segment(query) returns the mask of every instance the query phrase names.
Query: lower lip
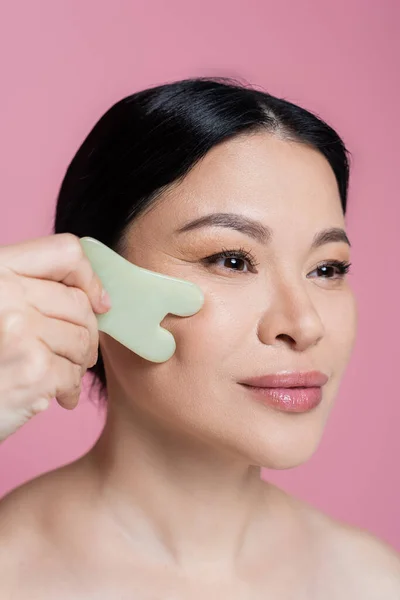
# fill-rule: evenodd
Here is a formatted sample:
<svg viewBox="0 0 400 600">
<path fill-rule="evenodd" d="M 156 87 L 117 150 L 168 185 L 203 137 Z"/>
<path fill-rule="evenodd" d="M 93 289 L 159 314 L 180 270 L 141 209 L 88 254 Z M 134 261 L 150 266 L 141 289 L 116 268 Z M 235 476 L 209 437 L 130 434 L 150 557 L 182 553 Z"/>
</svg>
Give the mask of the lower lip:
<svg viewBox="0 0 400 600">
<path fill-rule="evenodd" d="M 294 388 L 262 388 L 241 384 L 248 390 L 262 403 L 283 412 L 304 413 L 316 408 L 320 403 L 322 399 L 322 391 L 321 387 Z"/>
</svg>

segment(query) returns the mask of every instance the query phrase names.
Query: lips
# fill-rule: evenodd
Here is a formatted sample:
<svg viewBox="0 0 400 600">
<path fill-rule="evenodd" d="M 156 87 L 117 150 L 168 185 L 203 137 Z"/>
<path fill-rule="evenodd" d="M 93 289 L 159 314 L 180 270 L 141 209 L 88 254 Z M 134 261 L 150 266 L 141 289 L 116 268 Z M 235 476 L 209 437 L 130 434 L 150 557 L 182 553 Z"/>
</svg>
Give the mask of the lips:
<svg viewBox="0 0 400 600">
<path fill-rule="evenodd" d="M 326 384 L 329 378 L 323 373 L 319 371 L 310 371 L 308 372 L 296 372 L 276 374 L 271 374 L 252 378 L 241 381 L 240 383 L 244 385 L 261 388 L 310 388 L 321 387 Z"/>
<path fill-rule="evenodd" d="M 266 375 L 249 379 L 239 382 L 247 391 L 252 398 L 265 405 L 282 412 L 297 413 L 306 413 L 311 411 L 317 407 L 322 401 L 322 386 L 326 384 L 329 378 L 325 374 L 318 371 L 310 371 L 308 372 L 297 372 Z"/>
</svg>

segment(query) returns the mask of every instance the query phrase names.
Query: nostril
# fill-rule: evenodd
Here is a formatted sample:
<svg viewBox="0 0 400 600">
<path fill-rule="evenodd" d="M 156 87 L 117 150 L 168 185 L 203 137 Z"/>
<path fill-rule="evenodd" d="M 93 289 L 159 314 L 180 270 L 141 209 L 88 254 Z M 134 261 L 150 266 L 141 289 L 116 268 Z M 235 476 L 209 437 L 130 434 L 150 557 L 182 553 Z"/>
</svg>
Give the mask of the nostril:
<svg viewBox="0 0 400 600">
<path fill-rule="evenodd" d="M 297 343 L 295 341 L 290 335 L 286 334 L 280 334 L 276 336 L 276 339 L 281 340 L 290 345 L 293 346 Z"/>
</svg>

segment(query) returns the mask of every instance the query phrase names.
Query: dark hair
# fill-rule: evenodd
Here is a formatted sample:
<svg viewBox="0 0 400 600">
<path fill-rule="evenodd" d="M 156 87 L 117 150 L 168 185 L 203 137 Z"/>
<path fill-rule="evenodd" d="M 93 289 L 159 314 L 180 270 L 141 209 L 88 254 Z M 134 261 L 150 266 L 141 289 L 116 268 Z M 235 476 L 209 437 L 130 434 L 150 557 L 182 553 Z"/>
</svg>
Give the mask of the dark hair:
<svg viewBox="0 0 400 600">
<path fill-rule="evenodd" d="M 92 236 L 118 251 L 122 250 L 125 231 L 130 222 L 152 203 L 171 184 L 180 180 L 213 147 L 230 138 L 262 129 L 315 148 L 327 159 L 335 175 L 344 214 L 346 210 L 349 176 L 348 151 L 336 131 L 314 114 L 288 101 L 230 79 L 222 78 L 192 78 L 158 86 L 138 92 L 117 102 L 100 119 L 87 136 L 68 167 L 59 192 L 55 218 L 54 233 L 70 232 L 79 237 Z M 100 352 L 98 362 L 92 369 L 102 392 L 106 392 L 106 381 L 103 361 Z"/>
</svg>

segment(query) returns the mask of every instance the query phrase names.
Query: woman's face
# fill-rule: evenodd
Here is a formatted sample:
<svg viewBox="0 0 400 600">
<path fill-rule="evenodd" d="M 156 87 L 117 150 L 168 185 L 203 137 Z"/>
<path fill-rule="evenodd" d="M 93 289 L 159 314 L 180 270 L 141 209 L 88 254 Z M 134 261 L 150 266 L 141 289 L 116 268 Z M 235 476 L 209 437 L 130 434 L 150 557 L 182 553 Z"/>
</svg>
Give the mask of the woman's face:
<svg viewBox="0 0 400 600">
<path fill-rule="evenodd" d="M 106 335 L 101 333 L 101 343 L 111 394 L 110 402 L 128 408 L 137 420 L 186 439 L 197 439 L 211 447 L 232 453 L 250 463 L 272 468 L 288 468 L 306 461 L 318 445 L 354 343 L 357 317 L 355 300 L 347 279 L 336 267 L 317 268 L 328 261 L 350 261 L 349 245 L 344 241 L 331 241 L 313 248 L 312 243 L 318 233 L 329 228 L 344 228 L 344 219 L 335 177 L 326 159 L 312 148 L 262 132 L 236 138 L 213 149 L 193 169 L 182 182 L 173 186 L 149 210 L 134 221 L 128 230 L 125 257 L 141 267 L 196 283 L 205 293 L 205 305 L 196 315 L 185 318 L 169 315 L 161 323 L 176 339 L 176 353 L 165 363 L 155 364 L 140 358 Z M 239 382 L 262 375 L 290 372 L 317 371 L 325 373 L 330 379 L 322 388 L 322 402 L 314 409 L 300 413 L 286 412 L 267 406 Z M 192 221 L 216 213 L 235 215 L 240 231 L 221 223 L 178 231 Z M 239 224 L 241 218 L 250 219 L 271 232 L 264 240 Z M 209 258 L 224 250 L 234 251 L 234 257 Z"/>
</svg>

